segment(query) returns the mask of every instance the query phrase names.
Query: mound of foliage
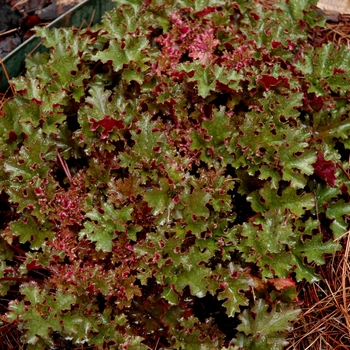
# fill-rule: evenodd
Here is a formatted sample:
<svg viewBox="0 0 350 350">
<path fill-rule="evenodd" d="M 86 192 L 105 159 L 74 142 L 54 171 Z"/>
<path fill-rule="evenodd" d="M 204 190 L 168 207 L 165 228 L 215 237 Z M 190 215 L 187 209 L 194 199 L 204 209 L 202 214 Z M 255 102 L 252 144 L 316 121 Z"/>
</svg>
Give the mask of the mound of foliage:
<svg viewBox="0 0 350 350">
<path fill-rule="evenodd" d="M 0 269 L 3 321 L 22 331 L 21 341 L 29 350 L 88 346 L 98 349 L 282 349 L 287 345 L 285 334 L 300 312 L 296 286 L 301 281 L 317 282 L 314 266 L 324 263 L 324 253 L 332 253 L 340 247 L 335 241 L 349 228 L 345 216 L 350 212 L 349 185 L 350 77 L 346 72 L 350 64 L 350 54 L 347 48 L 336 48 L 331 42 L 315 49 L 307 40 L 309 28 L 325 24 L 315 8 L 316 0 L 281 1 L 269 12 L 251 0 L 156 1 L 119 0 L 116 9 L 106 14 L 101 24 L 78 32 L 71 29 L 36 29 L 49 51 L 26 60 L 26 75 L 13 80 L 14 96 L 5 103 L 0 120 L 0 154 L 1 212 Z"/>
</svg>

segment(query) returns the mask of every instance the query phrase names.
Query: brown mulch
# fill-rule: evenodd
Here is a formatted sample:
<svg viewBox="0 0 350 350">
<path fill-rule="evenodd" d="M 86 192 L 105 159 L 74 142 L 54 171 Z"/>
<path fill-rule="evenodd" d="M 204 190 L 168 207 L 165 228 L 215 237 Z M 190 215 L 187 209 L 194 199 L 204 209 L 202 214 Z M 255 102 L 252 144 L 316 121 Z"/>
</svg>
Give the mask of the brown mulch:
<svg viewBox="0 0 350 350">
<path fill-rule="evenodd" d="M 299 285 L 299 298 L 303 301 L 301 314 L 294 325 L 294 329 L 288 335 L 289 345 L 285 350 L 333 350 L 350 349 L 350 311 L 348 307 L 350 300 L 350 230 L 339 240 L 343 248 L 334 255 L 325 256 L 326 264 L 316 269 L 321 279 L 320 282 L 312 284 L 304 283 Z M 329 14 L 326 28 L 315 28 L 309 32 L 309 40 L 315 47 L 331 41 L 339 45 L 346 45 L 350 50 L 350 14 Z M 18 330 L 13 324 L 7 323 L 6 319 L 0 320 L 0 349 L 20 349 Z M 19 36 L 23 31 L 21 41 L 25 40 L 25 33 L 31 34 L 30 28 L 24 26 L 24 19 L 37 14 L 38 10 L 27 12 L 22 10 L 20 18 L 11 25 L 5 29 L 0 30 L 0 58 L 2 54 L 1 47 L 1 41 L 5 36 L 14 35 L 6 32 L 16 29 L 12 32 Z M 0 0 L 0 14 L 2 4 L 25 2 L 29 4 L 30 0 Z M 271 8 L 276 0 L 255 0 L 267 8 Z M 38 3 L 46 4 L 57 0 L 34 0 Z M 5 94 L 0 94 L 0 111 L 5 98 Z M 40 19 L 40 24 L 46 24 L 45 20 Z M 44 5 L 41 10 L 48 6 Z"/>
<path fill-rule="evenodd" d="M 290 346 L 286 350 L 337 350 L 350 348 L 350 320 L 348 306 L 350 301 L 349 264 L 349 257 L 350 239 L 349 232 L 347 232 L 342 241 L 343 249 L 332 256 L 326 257 L 326 264 L 316 269 L 322 279 L 317 283 L 311 284 L 304 284 L 299 291 L 300 298 L 303 302 L 302 308 L 302 312 L 292 331 L 289 335 Z"/>
<path fill-rule="evenodd" d="M 309 39 L 317 45 L 317 46 L 327 42 L 333 42 L 339 45 L 346 45 L 350 50 L 350 14 L 339 14 L 338 21 L 327 21 L 327 28 L 315 28 L 313 32 L 309 34 Z"/>
<path fill-rule="evenodd" d="M 34 34 L 32 28 L 37 25 L 46 25 L 48 24 L 66 12 L 75 5 L 83 0 L 0 0 L 0 58 L 4 58 L 6 56 L 22 43 Z"/>
</svg>

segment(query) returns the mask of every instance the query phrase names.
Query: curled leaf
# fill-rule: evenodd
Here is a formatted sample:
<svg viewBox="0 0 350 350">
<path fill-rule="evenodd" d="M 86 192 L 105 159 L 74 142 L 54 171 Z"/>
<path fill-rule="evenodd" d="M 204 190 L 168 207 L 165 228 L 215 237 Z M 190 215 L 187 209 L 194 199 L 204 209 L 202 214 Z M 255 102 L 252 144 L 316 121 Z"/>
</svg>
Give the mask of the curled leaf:
<svg viewBox="0 0 350 350">
<path fill-rule="evenodd" d="M 335 172 L 336 167 L 333 161 L 329 161 L 325 160 L 323 153 L 319 150 L 317 154 L 317 159 L 316 163 L 313 164 L 314 170 L 317 176 L 318 176 L 322 179 L 327 181 L 327 182 L 332 188 L 333 186 L 334 188 L 336 179 Z"/>
</svg>

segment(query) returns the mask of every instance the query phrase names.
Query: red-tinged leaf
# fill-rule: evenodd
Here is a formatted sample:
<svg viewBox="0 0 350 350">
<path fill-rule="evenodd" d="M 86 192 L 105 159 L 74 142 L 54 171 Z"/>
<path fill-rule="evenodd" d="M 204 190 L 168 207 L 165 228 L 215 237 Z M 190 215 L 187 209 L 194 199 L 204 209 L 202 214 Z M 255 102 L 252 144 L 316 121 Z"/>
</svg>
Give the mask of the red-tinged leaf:
<svg viewBox="0 0 350 350">
<path fill-rule="evenodd" d="M 329 161 L 325 160 L 323 153 L 320 151 L 318 151 L 316 163 L 313 164 L 314 170 L 317 176 L 318 176 L 322 179 L 327 181 L 328 184 L 332 187 L 336 186 L 335 185 L 336 178 L 335 173 L 336 167 L 333 161 Z"/>
<path fill-rule="evenodd" d="M 320 96 L 318 96 L 314 93 L 308 95 L 311 95 L 309 96 L 305 99 L 305 103 L 311 107 L 315 112 L 318 112 L 324 107 L 325 101 L 324 97 Z"/>
<path fill-rule="evenodd" d="M 12 129 L 9 133 L 9 139 L 11 142 L 15 142 L 17 139 L 17 135 Z"/>
<path fill-rule="evenodd" d="M 296 287 L 296 283 L 295 282 L 292 278 L 288 277 L 289 278 L 277 278 L 269 279 L 269 281 L 268 282 L 274 286 L 277 290 L 282 290 L 286 288 L 291 287 L 295 288 Z"/>
<path fill-rule="evenodd" d="M 38 264 L 38 260 L 36 259 L 33 260 L 29 263 L 26 265 L 26 269 L 29 271 L 35 269 L 42 269 L 43 267 L 43 265 L 42 264 Z"/>
<path fill-rule="evenodd" d="M 347 185 L 346 184 L 342 184 L 340 187 L 341 192 L 347 194 L 349 194 L 349 189 Z"/>
<path fill-rule="evenodd" d="M 342 74 L 345 73 L 345 70 L 341 68 L 335 67 L 334 66 L 333 73 L 334 75 L 338 74 Z"/>
<path fill-rule="evenodd" d="M 22 31 L 24 27 L 26 30 L 32 28 L 40 23 L 40 17 L 38 15 L 34 14 L 35 15 L 30 15 L 24 18 L 24 19 L 21 24 L 22 28 Z"/>
<path fill-rule="evenodd" d="M 278 84 L 283 82 L 288 88 L 289 86 L 288 79 L 285 77 L 280 76 L 277 78 L 274 77 L 270 75 L 264 74 L 263 76 L 256 81 L 261 84 L 265 87 L 267 91 L 270 90 L 271 87 L 278 85 Z"/>
<path fill-rule="evenodd" d="M 102 133 L 102 138 L 107 138 L 109 133 L 115 128 L 119 129 L 120 130 L 124 129 L 124 124 L 122 120 L 118 120 L 114 119 L 107 115 L 101 120 L 95 121 L 97 120 L 93 119 L 93 118 L 89 121 L 92 122 L 91 131 L 95 131 L 100 125 L 104 130 Z"/>
<path fill-rule="evenodd" d="M 202 64 L 207 65 L 215 58 L 213 52 L 216 46 L 220 45 L 220 40 L 216 39 L 213 33 L 214 32 L 213 28 L 206 31 L 197 35 L 194 39 L 193 43 L 190 45 L 189 50 L 190 50 L 189 57 L 199 60 Z"/>
<path fill-rule="evenodd" d="M 273 40 L 271 41 L 271 45 L 273 49 L 277 49 L 278 47 L 282 45 L 283 44 L 279 41 Z"/>
<path fill-rule="evenodd" d="M 216 11 L 218 7 L 210 6 L 206 6 L 203 10 L 196 12 L 193 14 L 199 17 L 204 17 L 208 14 Z"/>
</svg>

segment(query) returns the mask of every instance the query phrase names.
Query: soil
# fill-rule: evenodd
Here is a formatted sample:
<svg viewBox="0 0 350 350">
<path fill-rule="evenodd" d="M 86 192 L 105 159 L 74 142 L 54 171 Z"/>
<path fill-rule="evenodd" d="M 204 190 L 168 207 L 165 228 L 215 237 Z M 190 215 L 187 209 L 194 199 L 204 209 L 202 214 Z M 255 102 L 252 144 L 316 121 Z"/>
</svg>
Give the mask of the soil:
<svg viewBox="0 0 350 350">
<path fill-rule="evenodd" d="M 66 12 L 71 8 L 83 0 L 0 0 L 0 58 L 4 58 L 6 56 L 24 41 L 34 34 L 33 27 L 39 25 L 47 25 L 58 17 Z"/>
</svg>

